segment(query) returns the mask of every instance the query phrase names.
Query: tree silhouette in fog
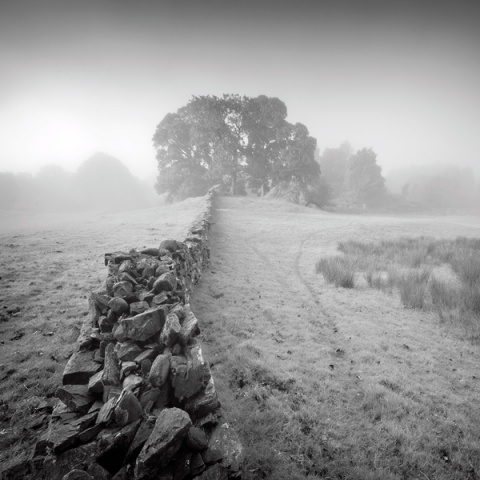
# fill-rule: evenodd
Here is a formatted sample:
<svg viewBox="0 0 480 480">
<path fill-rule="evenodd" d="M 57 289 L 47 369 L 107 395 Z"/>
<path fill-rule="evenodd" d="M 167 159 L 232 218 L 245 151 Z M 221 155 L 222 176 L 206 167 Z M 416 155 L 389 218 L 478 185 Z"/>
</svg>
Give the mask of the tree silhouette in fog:
<svg viewBox="0 0 480 480">
<path fill-rule="evenodd" d="M 120 210 L 139 207 L 144 205 L 142 187 L 138 181 L 121 161 L 105 153 L 96 153 L 80 165 L 73 178 L 73 186 L 77 204 L 80 209 L 109 210 Z"/>
</svg>

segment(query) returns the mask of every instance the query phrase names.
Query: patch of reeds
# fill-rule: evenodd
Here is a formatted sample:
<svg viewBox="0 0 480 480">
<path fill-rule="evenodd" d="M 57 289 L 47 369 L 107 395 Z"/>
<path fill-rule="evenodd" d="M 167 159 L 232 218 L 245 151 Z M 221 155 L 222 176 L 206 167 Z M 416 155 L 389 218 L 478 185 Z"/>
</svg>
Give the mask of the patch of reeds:
<svg viewBox="0 0 480 480">
<path fill-rule="evenodd" d="M 355 269 L 351 263 L 350 263 L 343 257 L 336 256 L 336 257 L 323 258 L 317 262 L 315 267 L 317 273 L 322 273 L 325 279 L 329 283 L 333 283 L 335 286 L 345 288 L 354 288 L 354 281 Z"/>
</svg>

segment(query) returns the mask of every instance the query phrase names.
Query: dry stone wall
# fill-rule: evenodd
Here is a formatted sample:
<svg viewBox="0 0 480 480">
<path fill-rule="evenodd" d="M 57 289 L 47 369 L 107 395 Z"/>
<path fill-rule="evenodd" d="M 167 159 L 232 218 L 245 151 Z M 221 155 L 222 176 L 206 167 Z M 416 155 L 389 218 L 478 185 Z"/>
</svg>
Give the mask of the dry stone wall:
<svg viewBox="0 0 480 480">
<path fill-rule="evenodd" d="M 137 480 L 183 480 L 197 478 L 201 480 L 225 480 L 229 478 L 242 478 L 243 447 L 232 427 L 226 422 L 217 397 L 212 376 L 197 338 L 199 331 L 198 321 L 189 305 L 190 295 L 209 259 L 208 235 L 214 195 L 213 190 L 207 194 L 205 214 L 194 223 L 184 241 L 164 240 L 158 248 L 135 251 L 106 253 L 107 278 L 102 288 L 90 296 L 90 315 L 83 324 L 78 341 L 78 350 L 71 356 L 64 370 L 63 381 L 56 394 L 59 400 L 52 414 L 48 429 L 36 445 L 31 467 L 35 471 L 32 478 L 45 478 L 51 480 L 88 480 L 92 479 Z"/>
</svg>

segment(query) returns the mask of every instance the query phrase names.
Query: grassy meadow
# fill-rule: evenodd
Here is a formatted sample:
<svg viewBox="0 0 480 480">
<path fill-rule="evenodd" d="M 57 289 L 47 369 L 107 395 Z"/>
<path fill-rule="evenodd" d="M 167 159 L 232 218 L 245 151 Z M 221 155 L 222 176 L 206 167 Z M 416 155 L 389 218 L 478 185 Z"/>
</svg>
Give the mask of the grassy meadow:
<svg viewBox="0 0 480 480">
<path fill-rule="evenodd" d="M 480 236 L 480 217 L 377 216 L 332 214 L 275 200 L 219 197 L 211 232 L 211 261 L 192 297 L 192 308 L 200 320 L 204 353 L 211 365 L 219 397 L 228 416 L 244 443 L 247 459 L 244 478 L 281 480 L 312 479 L 392 480 L 396 479 L 459 480 L 480 478 L 480 347 L 472 325 L 462 321 L 465 304 L 457 303 L 463 280 L 454 264 L 457 241 L 466 244 Z M 105 277 L 104 252 L 154 246 L 167 237 L 181 239 L 203 206 L 202 199 L 191 199 L 173 206 L 114 214 L 82 216 L 11 215 L 0 213 L 1 276 L 0 369 L 0 466 L 4 468 L 27 456 L 37 434 L 46 426 L 46 414 L 87 310 L 87 294 L 100 286 Z M 417 272 L 421 283 L 423 270 L 428 273 L 426 304 L 421 308 L 405 308 L 398 285 L 392 281 Z M 392 262 L 392 252 L 409 239 L 418 242 L 418 261 L 409 264 L 401 255 Z M 336 266 L 342 263 L 348 282 L 335 284 Z M 451 257 L 440 257 L 443 246 L 453 245 Z M 331 279 L 320 266 L 331 263 Z M 434 295 L 446 303 L 432 308 Z"/>
<path fill-rule="evenodd" d="M 202 338 L 221 400 L 247 449 L 246 479 L 399 479 L 480 479 L 480 348 L 470 326 L 458 321 L 462 314 L 440 317 L 436 308 L 405 308 L 398 288 L 371 288 L 368 279 L 388 282 L 390 251 L 375 260 L 356 250 L 351 257 L 364 262 L 363 269 L 344 269 L 353 276 L 347 289 L 329 282 L 316 270 L 321 259 L 338 258 L 339 253 L 356 245 L 374 245 L 406 238 L 428 237 L 434 247 L 480 237 L 480 217 L 376 216 L 331 214 L 277 201 L 243 198 L 220 198 L 212 233 L 212 263 L 194 294 L 193 308 L 202 323 Z M 419 262 L 408 266 L 398 262 L 395 267 L 402 276 L 426 263 L 433 277 L 448 290 L 463 285 L 453 266 L 440 258 L 427 260 L 421 252 Z"/>
<path fill-rule="evenodd" d="M 27 457 L 38 433 L 45 428 L 48 420 L 47 413 L 55 401 L 54 393 L 60 383 L 64 365 L 74 349 L 81 324 L 88 313 L 88 294 L 101 287 L 106 275 L 103 256 L 106 252 L 154 247 L 167 238 L 183 239 L 194 219 L 204 208 L 203 198 L 188 199 L 173 206 L 165 206 L 119 213 L 58 215 L 0 212 L 0 349 L 0 471 Z"/>
</svg>

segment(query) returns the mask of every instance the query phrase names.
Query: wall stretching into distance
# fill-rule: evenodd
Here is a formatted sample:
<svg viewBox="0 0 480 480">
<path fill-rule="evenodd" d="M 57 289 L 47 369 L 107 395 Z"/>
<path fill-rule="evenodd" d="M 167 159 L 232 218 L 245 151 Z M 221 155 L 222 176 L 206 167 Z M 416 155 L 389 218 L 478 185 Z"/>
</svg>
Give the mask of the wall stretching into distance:
<svg viewBox="0 0 480 480">
<path fill-rule="evenodd" d="M 105 254 L 107 277 L 102 288 L 89 296 L 90 316 L 84 321 L 77 343 L 78 347 L 69 360 L 64 370 L 62 382 L 56 393 L 59 400 L 51 415 L 48 430 L 39 438 L 30 461 L 3 472 L 2 480 L 21 478 L 57 480 L 91 479 L 140 480 L 158 479 L 177 480 L 196 478 L 203 480 L 223 480 L 242 477 L 244 458 L 243 448 L 234 430 L 226 421 L 217 397 L 209 366 L 203 357 L 201 346 L 196 338 L 199 333 L 198 321 L 189 306 L 190 295 L 209 259 L 208 236 L 215 193 L 213 189 L 206 195 L 204 213 L 194 223 L 184 241 L 164 240 L 158 248 Z"/>
</svg>

